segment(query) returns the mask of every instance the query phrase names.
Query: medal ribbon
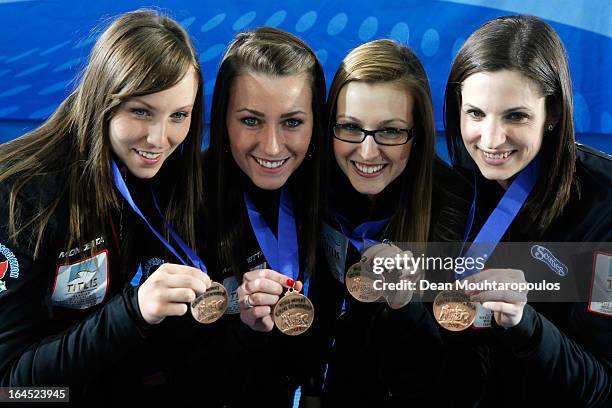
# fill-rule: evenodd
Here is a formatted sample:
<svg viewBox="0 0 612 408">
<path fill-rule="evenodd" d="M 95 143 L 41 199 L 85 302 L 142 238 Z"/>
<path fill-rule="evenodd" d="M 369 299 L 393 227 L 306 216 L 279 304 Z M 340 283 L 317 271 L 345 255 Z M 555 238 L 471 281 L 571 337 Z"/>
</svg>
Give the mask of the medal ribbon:
<svg viewBox="0 0 612 408">
<path fill-rule="evenodd" d="M 178 252 L 151 224 L 134 201 L 114 159 L 111 163 L 113 174 L 113 180 L 117 189 L 137 215 L 141 218 L 153 233 L 179 261 L 184 265 L 191 265 L 205 273 L 207 270 L 203 262 L 186 244 L 172 228 L 167 220 L 163 215 L 160 209 L 153 191 L 151 190 L 155 206 L 160 216 L 163 220 L 170 234 L 175 240 L 184 253 L 186 254 L 191 264 L 186 262 L 182 256 Z"/>
<path fill-rule="evenodd" d="M 536 156 L 519 174 L 507 190 L 478 233 L 469 249 L 466 252 L 465 257 L 477 258 L 492 253 L 526 201 L 537 180 L 538 174 L 539 161 Z M 468 219 L 468 225 L 464 237 L 464 242 L 466 241 L 471 229 L 475 215 L 477 194 L 476 187 L 476 183 L 474 183 L 474 196 Z M 477 268 L 468 269 L 462 274 L 456 274 L 456 278 L 466 278 L 481 271 Z"/>
<path fill-rule="evenodd" d="M 336 213 L 336 219 L 343 234 L 348 238 L 350 243 L 361 253 L 368 247 L 379 243 L 381 242 L 372 238 L 376 236 L 382 231 L 389 222 L 389 218 L 380 220 L 366 222 L 359 225 L 352 231 L 347 227 L 348 221 L 345 217 Z"/>
<path fill-rule="evenodd" d="M 284 275 L 292 277 L 294 281 L 298 279 L 299 275 L 299 258 L 296 227 L 292 200 L 288 187 L 283 187 L 280 194 L 280 200 L 278 214 L 278 240 L 273 234 L 263 217 L 257 210 L 251 199 L 245 191 L 244 198 L 251 226 L 258 243 L 266 259 L 270 265 L 271 269 L 278 271 Z M 307 282 L 304 282 L 304 290 L 306 293 L 306 288 Z"/>
</svg>

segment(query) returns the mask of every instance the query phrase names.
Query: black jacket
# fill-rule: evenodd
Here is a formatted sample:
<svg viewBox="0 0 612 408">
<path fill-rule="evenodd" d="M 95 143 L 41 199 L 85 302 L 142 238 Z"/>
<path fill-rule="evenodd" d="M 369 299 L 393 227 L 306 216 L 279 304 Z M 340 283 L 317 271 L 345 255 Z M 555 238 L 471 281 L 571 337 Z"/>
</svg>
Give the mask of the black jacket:
<svg viewBox="0 0 612 408">
<path fill-rule="evenodd" d="M 493 323 L 492 329 L 482 331 L 480 341 L 488 342 L 490 349 L 487 390 L 480 406 L 537 407 L 544 405 L 583 407 L 612 407 L 612 313 L 596 313 L 589 307 L 590 302 L 567 303 L 527 303 L 521 322 L 507 331 Z M 575 190 L 564 212 L 542 233 L 536 235 L 516 219 L 504 236 L 503 241 L 528 242 L 612 242 L 612 158 L 583 145 L 578 145 L 576 176 L 580 185 L 580 196 Z M 478 231 L 503 193 L 496 183 L 480 179 L 479 183 L 477 210 L 474 230 Z M 575 280 L 581 299 L 589 299 L 595 260 L 591 253 L 581 260 L 581 265 L 570 267 L 567 277 Z"/>
<path fill-rule="evenodd" d="M 344 272 L 360 259 L 359 252 L 348 243 L 346 259 L 343 263 L 343 251 L 330 250 L 330 244 L 326 243 L 328 263 L 322 266 L 328 271 L 326 285 L 332 289 L 328 291 L 326 316 L 331 319 L 325 325 L 331 333 L 333 340 L 329 354 L 329 365 L 325 383 L 324 406 L 440 406 L 443 402 L 441 388 L 448 392 L 453 391 L 442 383 L 446 370 L 447 354 L 453 341 L 435 321 L 431 312 L 431 304 L 415 301 L 397 310 L 390 308 L 386 302 L 360 303 L 349 294 L 344 284 L 332 276 Z M 450 170 L 443 162 L 436 160 L 434 168 L 434 180 L 430 239 L 436 241 L 461 239 L 469 203 L 464 199 L 470 190 L 469 183 L 458 174 Z M 368 220 L 376 220 L 389 217 L 399 203 L 397 199 L 402 188 L 402 180 L 396 179 L 378 196 L 374 213 L 368 214 L 369 201 L 366 197 L 355 192 L 342 174 L 334 187 L 338 193 L 333 198 L 334 212 L 340 213 L 355 225 Z M 338 232 L 340 227 L 330 218 L 329 225 Z M 346 302 L 346 311 L 340 312 L 342 302 Z M 384 239 L 384 230 L 378 238 Z M 335 266 L 339 262 L 344 265 Z"/>
<path fill-rule="evenodd" d="M 151 328 L 143 319 L 140 313 L 137 296 L 138 288 L 128 284 L 136 273 L 141 259 L 157 251 L 158 257 L 163 257 L 159 251 L 146 246 L 142 239 L 149 234 L 126 203 L 121 212 L 114 213 L 102 230 L 84 232 L 82 241 L 67 249 L 66 232 L 68 228 L 68 203 L 66 195 L 51 216 L 38 257 L 34 258 L 34 242 L 31 238 L 31 229 L 24 230 L 16 243 L 10 240 L 8 234 L 8 207 L 11 182 L 0 184 L 0 237 L 2 261 L 7 261 L 7 268 L 0 276 L 0 306 L 2 313 L 0 324 L 0 385 L 5 386 L 70 386 L 70 400 L 73 405 L 108 406 L 121 401 L 140 400 L 146 393 L 142 369 L 151 364 L 154 354 L 145 352 Z M 21 216 L 26 220 L 38 212 L 38 199 L 49 200 L 57 190 L 56 177 L 36 178 L 22 189 L 17 201 L 21 209 Z"/>
<path fill-rule="evenodd" d="M 247 227 L 239 238 L 245 254 L 243 262 L 245 270 L 237 273 L 228 265 L 219 260 L 213 238 L 207 233 L 199 234 L 201 253 L 212 280 L 224 284 L 229 296 L 228 310 L 221 319 L 210 325 L 201 325 L 196 330 L 203 334 L 195 336 L 190 344 L 186 344 L 186 357 L 176 373 L 184 389 L 182 393 L 188 403 L 193 404 L 203 403 L 211 407 L 238 407 L 247 406 L 292 407 L 296 388 L 302 386 L 302 392 L 314 394 L 321 385 L 316 372 L 322 364 L 315 360 L 317 355 L 317 321 L 320 310 L 317 302 L 315 278 L 309 280 L 308 296 L 315 306 L 315 322 L 307 332 L 298 336 L 284 335 L 276 328 L 267 333 L 254 331 L 240 320 L 236 290 L 240 283 L 241 277 L 245 272 L 270 267 L 257 242 L 255 236 L 247 220 Z M 279 197 L 279 191 L 267 192 L 250 186 L 250 197 L 272 231 L 276 235 Z M 203 214 L 201 221 L 201 231 L 210 231 L 211 219 L 205 219 Z M 304 272 L 303 257 L 303 246 L 298 242 L 300 255 L 300 274 Z M 245 213 L 235 215 L 246 217 L 246 209 L 243 205 L 241 210 Z M 300 215 L 296 214 L 298 231 L 300 227 Z"/>
</svg>

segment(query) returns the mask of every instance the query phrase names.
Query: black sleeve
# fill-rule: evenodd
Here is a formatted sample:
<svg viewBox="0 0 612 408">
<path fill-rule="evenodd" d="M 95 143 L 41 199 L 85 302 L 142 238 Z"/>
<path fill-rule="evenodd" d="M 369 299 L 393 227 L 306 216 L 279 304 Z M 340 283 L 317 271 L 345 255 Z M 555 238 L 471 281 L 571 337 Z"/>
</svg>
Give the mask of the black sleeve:
<svg viewBox="0 0 612 408">
<path fill-rule="evenodd" d="M 566 393 L 574 401 L 567 401 L 569 405 L 588 407 L 604 406 L 612 397 L 612 365 L 609 359 L 602 354 L 591 352 L 582 344 L 569 337 L 548 320 L 529 305 L 525 305 L 521 322 L 516 326 L 509 329 L 504 329 L 496 325 L 493 318 L 494 331 L 511 350 L 517 358 L 526 359 L 533 374 L 552 386 Z M 612 318 L 601 317 L 608 320 L 597 328 L 599 338 L 606 341 L 609 348 L 612 344 Z M 587 305 L 583 304 L 574 304 L 574 310 L 579 313 Z"/>
<path fill-rule="evenodd" d="M 0 240 L 11 252 L 18 263 L 18 277 L 13 277 L 7 272 L 4 277 L 5 290 L 0 293 L 0 307 L 2 314 L 0 321 L 0 386 L 81 385 L 103 372 L 122 358 L 124 352 L 141 342 L 147 329 L 138 307 L 137 288 L 127 287 L 94 312 L 84 316 L 82 320 L 60 332 L 54 332 L 53 318 L 46 300 L 49 294 L 49 276 L 55 266 L 55 255 L 43 247 L 38 258 L 34 260 L 32 245 L 22 238 L 17 242 L 9 241 L 7 224 L 8 212 L 6 205 L 8 201 L 8 186 L 0 185 L 0 218 L 3 224 L 0 228 Z M 47 232 L 52 236 L 65 236 L 56 229 Z M 24 207 L 22 213 L 27 216 L 28 208 Z M 20 237 L 28 237 L 28 230 Z"/>
</svg>

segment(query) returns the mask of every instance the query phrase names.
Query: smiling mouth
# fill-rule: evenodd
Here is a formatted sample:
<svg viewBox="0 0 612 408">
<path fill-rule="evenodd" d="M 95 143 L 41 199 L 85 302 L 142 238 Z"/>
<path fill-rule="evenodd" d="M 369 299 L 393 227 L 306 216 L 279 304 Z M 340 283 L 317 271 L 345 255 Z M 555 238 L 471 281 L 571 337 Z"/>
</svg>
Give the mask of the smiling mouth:
<svg viewBox="0 0 612 408">
<path fill-rule="evenodd" d="M 508 158 L 511 155 L 517 151 L 514 150 L 501 153 L 490 153 L 483 150 L 482 151 L 484 156 L 488 159 L 496 160 Z"/>
<path fill-rule="evenodd" d="M 267 160 L 259 158 L 255 156 L 252 156 L 254 159 L 258 164 L 266 169 L 272 169 L 272 170 L 280 168 L 283 165 L 289 160 L 288 158 L 280 160 Z"/>
<path fill-rule="evenodd" d="M 154 160 L 158 158 L 163 154 L 161 153 L 155 153 L 137 149 L 134 150 L 141 156 L 145 158 L 150 160 Z"/>
<path fill-rule="evenodd" d="M 378 173 L 380 173 L 387 165 L 386 163 L 380 164 L 370 164 L 360 163 L 355 161 L 351 161 L 351 162 L 356 169 L 361 173 L 368 175 L 372 175 Z"/>
</svg>

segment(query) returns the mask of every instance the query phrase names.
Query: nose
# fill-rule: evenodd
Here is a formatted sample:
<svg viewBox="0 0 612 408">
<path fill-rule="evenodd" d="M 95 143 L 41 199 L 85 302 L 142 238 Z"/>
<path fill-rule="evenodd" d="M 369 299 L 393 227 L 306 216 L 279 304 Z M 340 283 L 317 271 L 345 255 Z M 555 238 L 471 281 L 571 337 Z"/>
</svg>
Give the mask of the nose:
<svg viewBox="0 0 612 408">
<path fill-rule="evenodd" d="M 364 161 L 372 161 L 379 156 L 379 148 L 372 135 L 368 135 L 365 139 L 360 145 L 359 152 Z"/>
<path fill-rule="evenodd" d="M 493 118 L 484 122 L 481 129 L 481 143 L 484 148 L 493 150 L 504 144 L 506 140 L 506 132 L 504 127 L 499 121 Z"/>
<path fill-rule="evenodd" d="M 281 150 L 282 136 L 276 127 L 277 126 L 270 125 L 264 130 L 265 134 L 263 136 L 263 150 L 265 154 L 269 157 L 273 157 L 279 154 Z"/>
<path fill-rule="evenodd" d="M 149 126 L 147 138 L 147 142 L 152 145 L 158 147 L 162 147 L 167 144 L 168 136 L 167 131 L 168 133 L 167 124 L 165 121 L 159 121 L 154 123 Z"/>
</svg>

